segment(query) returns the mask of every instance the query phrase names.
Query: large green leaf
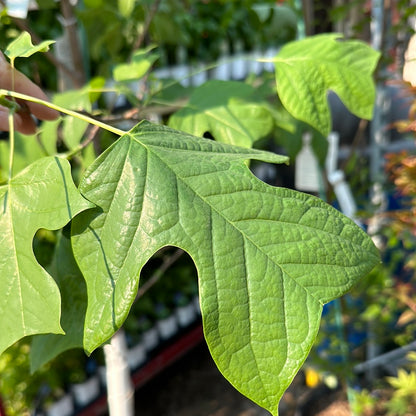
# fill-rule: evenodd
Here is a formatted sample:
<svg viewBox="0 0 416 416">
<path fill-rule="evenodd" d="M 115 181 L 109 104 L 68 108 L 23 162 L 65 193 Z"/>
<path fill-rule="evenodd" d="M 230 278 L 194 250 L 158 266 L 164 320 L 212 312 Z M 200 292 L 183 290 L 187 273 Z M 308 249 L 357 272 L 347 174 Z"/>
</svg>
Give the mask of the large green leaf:
<svg viewBox="0 0 416 416">
<path fill-rule="evenodd" d="M 286 108 L 294 117 L 306 122 L 325 135 L 329 133 L 331 126 L 330 115 L 327 100 L 328 89 L 334 91 L 350 111 L 359 117 L 369 120 L 372 116 L 375 97 L 375 87 L 372 74 L 377 64 L 380 54 L 363 42 L 343 39 L 337 34 L 324 34 L 311 37 L 285 45 L 274 59 L 276 72 L 277 90 L 279 97 Z"/>
<path fill-rule="evenodd" d="M 69 162 L 57 157 L 47 157 L 35 162 L 11 180 L 8 185 L 0 187 L 0 259 L 0 291 L 2 298 L 0 305 L 0 353 L 24 336 L 47 332 L 62 333 L 60 322 L 60 294 L 57 286 L 53 279 L 37 262 L 32 249 L 32 239 L 39 228 L 58 229 L 71 220 L 73 216 L 91 205 L 81 197 L 72 181 Z"/>
<path fill-rule="evenodd" d="M 266 103 L 256 99 L 256 88 L 242 82 L 210 80 L 194 90 L 187 105 L 172 115 L 169 120 L 169 126 L 201 137 L 208 131 L 217 141 L 245 147 L 251 147 L 255 141 L 270 133 L 273 126 L 273 120 Z"/>
<path fill-rule="evenodd" d="M 306 358 L 317 332 L 323 304 L 344 293 L 378 262 L 378 254 L 370 238 L 353 222 L 317 198 L 290 190 L 268 186 L 252 175 L 245 163 L 248 158 L 273 163 L 285 162 L 285 157 L 266 152 L 234 147 L 195 137 L 144 121 L 122 137 L 96 160 L 87 172 L 80 185 L 81 193 L 100 208 L 83 212 L 74 219 L 72 228 L 74 255 L 87 281 L 88 305 L 85 324 L 84 345 L 87 351 L 91 351 L 107 340 L 122 324 L 136 295 L 141 268 L 156 251 L 166 245 L 179 246 L 191 255 L 198 269 L 204 332 L 209 348 L 221 372 L 238 390 L 275 414 L 281 396 Z"/>
</svg>

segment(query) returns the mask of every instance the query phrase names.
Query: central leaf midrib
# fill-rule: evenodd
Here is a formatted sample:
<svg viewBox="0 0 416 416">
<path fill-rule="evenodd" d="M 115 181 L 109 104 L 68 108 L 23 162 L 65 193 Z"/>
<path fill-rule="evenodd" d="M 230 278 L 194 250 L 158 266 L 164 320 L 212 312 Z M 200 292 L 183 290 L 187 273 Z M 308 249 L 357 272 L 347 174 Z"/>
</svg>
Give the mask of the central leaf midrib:
<svg viewBox="0 0 416 416">
<path fill-rule="evenodd" d="M 246 286 L 247 300 L 249 320 L 249 343 L 252 355 L 254 359 L 258 374 L 261 381 L 261 385 L 264 393 L 268 396 L 268 394 L 265 388 L 265 384 L 262 377 L 262 372 L 259 367 L 256 355 L 253 350 L 252 343 L 252 334 L 251 327 L 252 329 L 251 308 L 251 304 L 248 287 L 248 279 L 244 279 L 246 280 Z M 246 252 L 246 246 L 244 238 L 243 241 L 243 246 L 244 258 L 247 259 Z M 246 276 L 248 276 L 247 264 L 245 260 L 244 265 Z M 285 323 L 285 334 L 287 339 L 287 328 Z M 286 356 L 287 354 L 287 347 L 286 349 Z M 284 305 L 282 307 L 284 310 Z"/>
<path fill-rule="evenodd" d="M 305 67 L 304 62 L 308 62 L 315 67 L 325 65 L 325 68 L 331 67 L 331 70 L 336 70 L 338 73 L 339 67 L 348 72 L 349 72 L 355 76 L 357 71 L 356 70 L 342 64 L 339 60 L 341 58 L 345 58 L 346 54 L 341 51 L 336 50 L 336 54 L 332 55 L 335 59 L 323 59 L 321 55 L 317 58 L 312 55 L 301 56 L 293 55 L 293 53 L 290 57 L 280 56 L 278 55 L 273 61 L 274 63 L 281 64 L 285 64 L 289 66 L 297 68 L 300 72 L 305 72 Z"/>
</svg>

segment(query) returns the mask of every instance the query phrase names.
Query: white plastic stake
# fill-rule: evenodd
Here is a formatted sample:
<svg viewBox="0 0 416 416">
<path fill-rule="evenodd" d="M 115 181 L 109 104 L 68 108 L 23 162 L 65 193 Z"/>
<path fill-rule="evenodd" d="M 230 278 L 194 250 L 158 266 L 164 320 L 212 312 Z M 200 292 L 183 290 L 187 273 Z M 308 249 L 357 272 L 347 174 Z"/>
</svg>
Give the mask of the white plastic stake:
<svg viewBox="0 0 416 416">
<path fill-rule="evenodd" d="M 336 132 L 330 132 L 327 138 L 328 142 L 328 149 L 325 163 L 327 175 L 329 176 L 337 170 L 338 157 L 339 139 L 339 134 Z"/>
<path fill-rule="evenodd" d="M 352 219 L 354 218 L 357 210 L 354 198 L 353 197 L 349 185 L 346 183 L 344 173 L 339 170 L 333 172 L 328 175 L 328 180 L 332 185 L 339 204 L 340 206 L 340 210 L 348 217 Z"/>
<path fill-rule="evenodd" d="M 120 330 L 112 336 L 110 344 L 104 345 L 104 351 L 106 364 L 107 392 L 110 416 L 134 416 L 134 389 L 130 377 L 130 370 L 127 361 L 127 347 L 124 332 Z"/>
<path fill-rule="evenodd" d="M 329 182 L 333 187 L 337 199 L 340 206 L 340 210 L 349 218 L 354 219 L 357 210 L 355 201 L 350 188 L 348 184 L 345 180 L 345 175 L 341 170 L 337 170 L 338 160 L 339 140 L 339 136 L 337 132 L 332 132 L 327 136 L 328 144 L 328 150 L 325 163 L 327 176 Z"/>
</svg>

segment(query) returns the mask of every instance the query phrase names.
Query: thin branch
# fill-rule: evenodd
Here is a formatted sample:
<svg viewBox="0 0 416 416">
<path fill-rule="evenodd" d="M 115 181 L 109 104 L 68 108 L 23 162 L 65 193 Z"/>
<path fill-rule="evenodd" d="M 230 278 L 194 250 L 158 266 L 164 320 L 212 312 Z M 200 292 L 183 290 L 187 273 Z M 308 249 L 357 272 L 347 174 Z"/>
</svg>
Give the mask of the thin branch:
<svg viewBox="0 0 416 416">
<path fill-rule="evenodd" d="M 122 130 L 85 115 L 75 111 L 70 110 L 49 102 L 44 100 L 39 99 L 28 95 L 2 89 L 0 89 L 0 96 L 9 96 L 32 102 L 43 105 L 47 107 L 82 120 L 111 132 L 119 136 L 123 135 L 127 132 Z"/>
<path fill-rule="evenodd" d="M 68 0 L 61 0 L 61 9 L 63 20 L 63 25 L 67 35 L 70 47 L 70 51 L 75 73 L 76 84 L 75 87 L 80 87 L 85 83 L 86 79 L 84 70 L 83 61 L 81 50 L 81 46 L 78 38 L 78 34 L 76 29 L 77 21 L 73 11 L 73 7 Z"/>
<path fill-rule="evenodd" d="M 96 136 L 98 132 L 100 127 L 96 125 L 93 125 L 87 136 L 87 138 L 78 146 L 70 152 L 66 153 L 65 155 L 67 159 L 71 159 L 74 155 L 80 152 L 92 142 Z"/>
<path fill-rule="evenodd" d="M 133 108 L 129 109 L 122 113 L 114 115 L 107 115 L 100 118 L 105 122 L 112 123 L 116 123 L 125 120 L 133 120 L 137 122 L 146 119 L 150 116 L 155 114 L 159 116 L 164 116 L 169 115 L 185 106 L 187 100 L 180 100 L 175 104 L 169 103 L 165 104 L 162 102 L 154 102 L 161 105 L 154 105 L 140 109 L 138 108 Z"/>
</svg>

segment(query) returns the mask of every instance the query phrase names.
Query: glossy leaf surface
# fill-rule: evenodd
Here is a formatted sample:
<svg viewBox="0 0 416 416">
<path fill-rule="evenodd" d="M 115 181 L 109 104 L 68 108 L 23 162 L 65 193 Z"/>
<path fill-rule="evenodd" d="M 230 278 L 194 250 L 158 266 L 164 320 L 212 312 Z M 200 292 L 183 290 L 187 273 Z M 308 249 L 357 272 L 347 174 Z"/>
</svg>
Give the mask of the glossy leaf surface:
<svg viewBox="0 0 416 416">
<path fill-rule="evenodd" d="M 276 415 L 279 400 L 305 359 L 316 336 L 323 304 L 343 294 L 378 262 L 378 254 L 370 238 L 350 220 L 317 198 L 286 189 L 270 187 L 253 176 L 245 164 L 246 159 L 256 159 L 271 163 L 286 162 L 284 157 L 267 152 L 234 147 L 195 137 L 163 127 L 144 122 L 122 137 L 101 155 L 86 173 L 80 185 L 81 193 L 100 208 L 81 213 L 73 220 L 72 237 L 75 257 L 86 279 L 89 302 L 85 321 L 84 346 L 90 352 L 110 338 L 122 324 L 136 295 L 141 268 L 156 251 L 166 245 L 178 246 L 188 252 L 195 262 L 198 272 L 204 333 L 212 355 L 221 372 L 238 390 Z"/>
<path fill-rule="evenodd" d="M 325 34 L 311 37 L 285 45 L 274 59 L 275 65 L 277 89 L 278 95 L 286 109 L 296 118 L 309 124 L 326 136 L 330 132 L 331 122 L 327 98 L 328 89 L 334 91 L 350 111 L 359 117 L 369 120 L 372 116 L 375 97 L 375 86 L 372 76 L 380 54 L 363 42 L 343 39 L 338 34 Z"/>
<path fill-rule="evenodd" d="M 59 289 L 53 279 L 37 262 L 32 249 L 32 239 L 39 228 L 59 229 L 71 220 L 73 216 L 91 205 L 81 197 L 72 181 L 69 164 L 66 160 L 56 157 L 48 157 L 36 161 L 11 180 L 8 185 L 0 187 L 0 279 L 0 291 L 2 298 L 0 305 L 0 353 L 16 341 L 25 336 L 41 333 L 63 333 L 60 324 L 61 309 Z"/>
<path fill-rule="evenodd" d="M 207 82 L 194 90 L 187 105 L 172 115 L 169 121 L 169 126 L 175 129 L 181 130 L 194 135 L 202 137 L 208 131 L 217 141 L 244 147 L 251 147 L 255 141 L 270 133 L 273 126 L 273 120 L 265 102 L 256 100 L 255 88 L 242 82 L 213 80 Z"/>
</svg>

